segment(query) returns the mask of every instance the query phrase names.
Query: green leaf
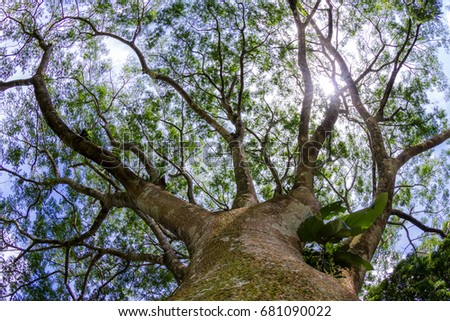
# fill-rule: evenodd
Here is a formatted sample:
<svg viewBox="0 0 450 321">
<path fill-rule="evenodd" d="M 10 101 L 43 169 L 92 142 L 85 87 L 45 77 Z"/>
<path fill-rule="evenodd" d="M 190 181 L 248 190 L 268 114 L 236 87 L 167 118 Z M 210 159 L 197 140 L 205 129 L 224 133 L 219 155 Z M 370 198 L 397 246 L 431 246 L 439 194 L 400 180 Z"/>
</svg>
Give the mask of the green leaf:
<svg viewBox="0 0 450 321">
<path fill-rule="evenodd" d="M 351 233 L 351 229 L 344 221 L 340 219 L 336 219 L 327 223 L 319 230 L 318 235 L 320 239 L 320 243 L 324 244 L 328 242 L 335 243 L 339 242 L 345 237 L 349 236 L 349 233 Z"/>
<path fill-rule="evenodd" d="M 306 17 L 308 16 L 308 12 L 305 10 L 300 2 L 297 2 L 297 7 L 299 11 L 302 15 Z"/>
<path fill-rule="evenodd" d="M 383 193 L 378 195 L 373 204 L 369 207 L 350 214 L 346 215 L 343 219 L 348 226 L 353 230 L 353 236 L 361 233 L 368 229 L 373 223 L 383 212 L 386 206 L 388 199 L 387 193 Z"/>
<path fill-rule="evenodd" d="M 350 268 L 354 266 L 362 266 L 367 271 L 372 270 L 374 269 L 372 265 L 367 261 L 360 257 L 360 256 L 350 252 L 344 251 L 338 251 L 334 253 L 333 258 L 335 263 L 341 266 Z"/>
<path fill-rule="evenodd" d="M 297 233 L 299 237 L 302 242 L 309 242 L 318 241 L 319 234 L 318 234 L 320 230 L 324 227 L 324 225 L 323 221 L 316 216 L 313 216 L 308 218 L 302 223 L 297 231 Z"/>
<path fill-rule="evenodd" d="M 342 201 L 339 201 L 332 203 L 325 206 L 320 209 L 319 214 L 320 212 L 320 217 L 324 220 L 331 217 L 335 216 L 346 211 L 346 208 L 342 206 Z"/>
</svg>

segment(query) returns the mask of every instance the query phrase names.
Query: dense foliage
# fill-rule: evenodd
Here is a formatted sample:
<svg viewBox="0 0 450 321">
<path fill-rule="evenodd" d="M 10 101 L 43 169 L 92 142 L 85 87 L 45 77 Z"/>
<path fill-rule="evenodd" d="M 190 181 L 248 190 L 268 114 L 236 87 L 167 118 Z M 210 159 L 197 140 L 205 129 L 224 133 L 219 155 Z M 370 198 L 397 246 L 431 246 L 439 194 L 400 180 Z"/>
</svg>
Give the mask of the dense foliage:
<svg viewBox="0 0 450 321">
<path fill-rule="evenodd" d="M 425 255 L 410 254 L 407 258 L 399 262 L 390 276 L 378 285 L 370 288 L 366 297 L 370 300 L 409 301 L 450 301 L 450 241 L 446 238 L 435 251 Z"/>
</svg>

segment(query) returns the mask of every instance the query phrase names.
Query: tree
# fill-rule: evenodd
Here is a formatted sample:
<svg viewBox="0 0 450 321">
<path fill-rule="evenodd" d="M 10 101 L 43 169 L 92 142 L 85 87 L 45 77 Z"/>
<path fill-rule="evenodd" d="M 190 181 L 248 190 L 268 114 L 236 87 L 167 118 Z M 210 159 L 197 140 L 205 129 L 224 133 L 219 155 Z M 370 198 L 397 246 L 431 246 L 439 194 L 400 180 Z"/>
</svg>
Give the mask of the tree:
<svg viewBox="0 0 450 321">
<path fill-rule="evenodd" d="M 354 300 L 363 285 L 368 264 L 339 265 L 339 279 L 312 267 L 304 261 L 301 224 L 328 204 L 339 204 L 338 218 L 365 207 L 383 194 L 387 198 L 376 221 L 356 236 L 346 234 L 342 248 L 367 262 L 390 250 L 401 225 L 413 224 L 424 231 L 446 235 L 448 157 L 437 158 L 431 152 L 450 137 L 445 111 L 434 102 L 430 93 L 447 91 L 447 83 L 437 56 L 439 47 L 447 48 L 447 29 L 441 19 L 440 1 L 275 1 L 119 1 L 63 2 L 41 1 L 2 6 L 1 90 L 4 94 L 1 172 L 8 182 L 1 203 L 3 270 L 2 297 L 14 299 L 145 299 L 160 298 L 206 300 Z M 130 53 L 125 65 L 113 57 L 118 47 Z M 346 219 L 337 219 L 342 230 Z"/>
<path fill-rule="evenodd" d="M 378 285 L 370 288 L 367 297 L 370 300 L 401 300 L 416 301 L 429 300 L 436 301 L 443 300 L 448 301 L 450 297 L 449 258 L 449 247 L 450 241 L 447 239 L 440 244 L 437 250 L 428 255 L 421 256 L 411 255 L 399 263 L 392 274 Z"/>
</svg>

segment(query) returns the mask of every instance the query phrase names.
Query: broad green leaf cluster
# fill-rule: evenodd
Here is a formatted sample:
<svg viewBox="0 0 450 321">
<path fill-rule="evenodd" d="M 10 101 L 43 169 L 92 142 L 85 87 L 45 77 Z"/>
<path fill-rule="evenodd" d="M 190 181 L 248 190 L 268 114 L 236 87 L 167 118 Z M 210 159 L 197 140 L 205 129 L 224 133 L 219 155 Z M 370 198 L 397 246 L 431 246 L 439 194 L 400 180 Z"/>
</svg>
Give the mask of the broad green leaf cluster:
<svg viewBox="0 0 450 321">
<path fill-rule="evenodd" d="M 382 193 L 376 198 L 371 206 L 349 214 L 342 215 L 346 210 L 341 201 L 332 203 L 320 209 L 319 213 L 306 219 L 300 226 L 297 232 L 300 239 L 303 243 L 315 243 L 319 245 L 323 253 L 318 253 L 314 254 L 314 250 L 309 248 L 305 256 L 308 263 L 313 266 L 334 275 L 339 275 L 338 271 L 335 271 L 334 265 L 338 265 L 342 267 L 361 266 L 368 270 L 372 270 L 373 266 L 358 255 L 351 252 L 348 243 L 343 242 L 347 238 L 356 236 L 367 230 L 383 212 L 386 206 L 388 199 L 387 193 Z M 338 218 L 330 219 L 336 216 Z"/>
</svg>

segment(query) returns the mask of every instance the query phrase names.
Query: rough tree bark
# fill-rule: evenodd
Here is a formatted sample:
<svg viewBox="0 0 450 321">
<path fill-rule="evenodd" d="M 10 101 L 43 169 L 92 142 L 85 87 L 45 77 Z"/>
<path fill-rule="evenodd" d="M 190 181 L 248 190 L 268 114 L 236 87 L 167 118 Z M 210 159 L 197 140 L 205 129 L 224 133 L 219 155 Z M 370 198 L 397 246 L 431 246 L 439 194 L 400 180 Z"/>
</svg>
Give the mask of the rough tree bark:
<svg viewBox="0 0 450 321">
<path fill-rule="evenodd" d="M 304 262 L 301 255 L 301 247 L 296 231 L 300 222 L 311 215 L 311 209 L 292 196 L 281 196 L 274 200 L 251 207 L 236 209 L 229 212 L 212 214 L 206 225 L 207 229 L 193 248 L 191 262 L 185 280 L 172 299 L 192 300 L 353 300 L 357 297 L 341 281 L 318 271 Z"/>
</svg>

